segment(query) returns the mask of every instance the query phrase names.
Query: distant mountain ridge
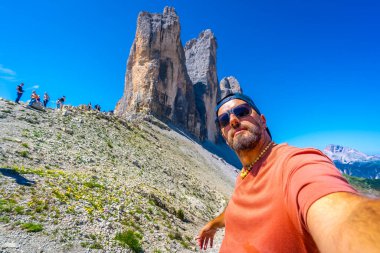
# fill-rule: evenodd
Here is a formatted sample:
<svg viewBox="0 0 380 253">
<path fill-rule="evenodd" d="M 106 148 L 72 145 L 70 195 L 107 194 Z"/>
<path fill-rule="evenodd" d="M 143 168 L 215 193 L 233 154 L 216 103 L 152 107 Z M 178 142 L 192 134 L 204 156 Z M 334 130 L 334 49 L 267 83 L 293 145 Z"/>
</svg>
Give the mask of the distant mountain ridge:
<svg viewBox="0 0 380 253">
<path fill-rule="evenodd" d="M 380 179 L 380 155 L 368 155 L 352 148 L 339 145 L 329 144 L 323 151 L 329 158 L 333 160 L 338 169 L 342 171 L 342 173 L 358 177 L 368 178 L 375 179 Z"/>
</svg>

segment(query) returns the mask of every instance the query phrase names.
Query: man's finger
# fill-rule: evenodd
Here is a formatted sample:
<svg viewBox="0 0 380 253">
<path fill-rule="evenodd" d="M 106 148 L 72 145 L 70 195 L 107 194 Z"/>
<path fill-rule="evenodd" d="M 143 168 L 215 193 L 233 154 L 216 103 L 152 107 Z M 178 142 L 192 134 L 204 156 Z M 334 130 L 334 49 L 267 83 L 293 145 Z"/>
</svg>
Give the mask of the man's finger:
<svg viewBox="0 0 380 253">
<path fill-rule="evenodd" d="M 208 243 L 209 239 L 208 236 L 205 240 L 204 245 L 204 250 L 208 249 L 207 248 Z"/>
<path fill-rule="evenodd" d="M 213 238 L 214 237 L 210 238 L 210 248 L 214 247 L 213 246 Z"/>
<path fill-rule="evenodd" d="M 199 247 L 201 248 L 199 249 L 202 249 L 204 240 L 204 238 L 200 237 L 201 238 L 197 238 Z"/>
</svg>

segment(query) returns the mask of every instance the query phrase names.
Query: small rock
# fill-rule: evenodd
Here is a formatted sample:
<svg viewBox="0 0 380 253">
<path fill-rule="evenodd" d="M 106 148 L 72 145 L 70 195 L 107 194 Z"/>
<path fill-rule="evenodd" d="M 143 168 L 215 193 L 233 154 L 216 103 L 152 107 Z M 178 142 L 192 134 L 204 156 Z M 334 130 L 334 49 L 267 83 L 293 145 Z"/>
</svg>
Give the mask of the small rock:
<svg viewBox="0 0 380 253">
<path fill-rule="evenodd" d="M 5 243 L 0 247 L 5 248 L 17 248 L 17 244 L 13 242 L 7 242 Z"/>
</svg>

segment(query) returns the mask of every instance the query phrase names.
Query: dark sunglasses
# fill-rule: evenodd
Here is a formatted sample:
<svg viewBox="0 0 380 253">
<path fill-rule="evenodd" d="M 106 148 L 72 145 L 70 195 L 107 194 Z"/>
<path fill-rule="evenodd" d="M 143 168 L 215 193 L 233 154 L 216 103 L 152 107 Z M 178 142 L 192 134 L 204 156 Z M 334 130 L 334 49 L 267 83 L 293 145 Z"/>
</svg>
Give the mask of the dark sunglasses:
<svg viewBox="0 0 380 253">
<path fill-rule="evenodd" d="M 235 115 L 239 119 L 248 115 L 251 113 L 252 107 L 247 104 L 241 104 L 231 109 L 217 117 L 217 121 L 219 124 L 220 128 L 224 128 L 225 127 L 229 124 L 230 120 L 230 115 L 231 113 Z"/>
</svg>

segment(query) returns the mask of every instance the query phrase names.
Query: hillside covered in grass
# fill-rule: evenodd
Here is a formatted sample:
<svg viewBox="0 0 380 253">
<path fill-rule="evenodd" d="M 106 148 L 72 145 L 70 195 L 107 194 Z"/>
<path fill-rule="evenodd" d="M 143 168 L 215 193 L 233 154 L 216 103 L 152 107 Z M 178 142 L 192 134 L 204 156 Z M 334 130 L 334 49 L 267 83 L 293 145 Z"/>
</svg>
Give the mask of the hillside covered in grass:
<svg viewBox="0 0 380 253">
<path fill-rule="evenodd" d="M 149 117 L 142 117 L 127 121 L 112 115 L 94 111 L 85 111 L 75 108 L 64 110 L 35 111 L 5 100 L 0 100 L 0 246 L 7 252 L 86 252 L 90 251 L 125 252 L 192 252 L 196 250 L 194 238 L 201 226 L 223 209 L 233 188 L 235 175 L 234 168 L 204 149 L 184 133 L 170 129 L 166 124 Z"/>
</svg>

